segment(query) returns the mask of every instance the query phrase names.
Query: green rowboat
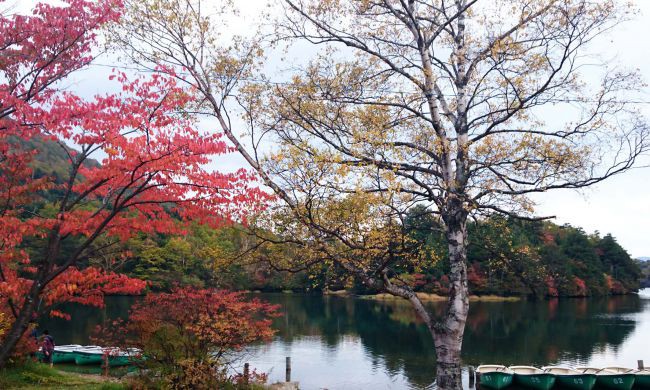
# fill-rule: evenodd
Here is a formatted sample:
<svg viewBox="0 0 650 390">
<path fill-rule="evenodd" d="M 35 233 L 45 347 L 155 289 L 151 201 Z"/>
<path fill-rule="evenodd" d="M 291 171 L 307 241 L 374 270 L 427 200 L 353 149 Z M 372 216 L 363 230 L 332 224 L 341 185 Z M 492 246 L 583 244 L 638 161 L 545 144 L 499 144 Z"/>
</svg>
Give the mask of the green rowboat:
<svg viewBox="0 0 650 390">
<path fill-rule="evenodd" d="M 122 366 L 129 365 L 133 363 L 133 359 L 130 357 L 125 355 L 122 355 L 118 356 L 109 356 L 108 359 L 109 366 Z"/>
<path fill-rule="evenodd" d="M 482 365 L 477 368 L 476 372 L 479 378 L 480 387 L 498 390 L 502 389 L 511 385 L 513 381 L 513 372 L 501 365 Z"/>
<path fill-rule="evenodd" d="M 55 349 L 52 356 L 52 362 L 56 364 L 59 363 L 71 363 L 75 361 L 76 353 L 73 351 L 59 351 Z"/>
<path fill-rule="evenodd" d="M 597 375 L 596 386 L 602 388 L 606 388 L 612 390 L 631 390 L 635 382 L 635 375 L 633 374 L 631 369 L 615 367 L 608 367 L 600 369 L 591 367 L 578 367 L 577 370 L 583 373 L 589 373 Z"/>
<path fill-rule="evenodd" d="M 634 387 L 640 389 L 650 389 L 650 369 L 644 369 L 640 370 L 634 371 L 635 377 L 635 382 Z"/>
<path fill-rule="evenodd" d="M 75 358 L 75 363 L 78 365 L 102 365 L 102 353 L 82 352 L 78 352 Z"/>
<path fill-rule="evenodd" d="M 105 360 L 107 357 L 109 366 L 119 366 L 130 365 L 137 359 L 138 351 L 136 350 L 129 350 L 127 353 L 114 348 L 90 347 L 82 350 L 77 350 L 76 352 L 75 363 L 79 365 L 101 365 L 105 364 Z"/>
<path fill-rule="evenodd" d="M 550 390 L 553 386 L 555 382 L 555 377 L 553 374 L 547 373 L 538 368 L 530 366 L 512 366 L 508 368 L 514 373 L 514 383 L 527 388 L 539 390 Z"/>
<path fill-rule="evenodd" d="M 69 363 L 74 362 L 76 357 L 75 352 L 77 349 L 84 348 L 80 345 L 63 345 L 55 347 L 52 357 L 52 362 L 56 364 L 59 363 Z M 37 351 L 36 355 L 41 361 L 44 357 L 42 351 Z"/>
<path fill-rule="evenodd" d="M 108 353 L 108 362 L 109 366 L 122 366 L 132 364 L 139 359 L 142 359 L 141 352 L 137 349 L 132 348 L 122 351 L 116 348 L 105 348 L 98 346 L 64 345 L 55 347 L 52 359 L 52 363 L 75 363 L 79 365 L 104 365 L 105 353 Z M 41 361 L 44 357 L 42 351 L 37 351 L 36 355 Z"/>
<path fill-rule="evenodd" d="M 551 366 L 547 367 L 543 367 L 543 371 L 554 375 L 556 379 L 555 380 L 556 385 L 563 388 L 579 390 L 591 390 L 595 384 L 598 377 L 594 374 L 587 374 L 565 367 L 554 367 Z"/>
</svg>

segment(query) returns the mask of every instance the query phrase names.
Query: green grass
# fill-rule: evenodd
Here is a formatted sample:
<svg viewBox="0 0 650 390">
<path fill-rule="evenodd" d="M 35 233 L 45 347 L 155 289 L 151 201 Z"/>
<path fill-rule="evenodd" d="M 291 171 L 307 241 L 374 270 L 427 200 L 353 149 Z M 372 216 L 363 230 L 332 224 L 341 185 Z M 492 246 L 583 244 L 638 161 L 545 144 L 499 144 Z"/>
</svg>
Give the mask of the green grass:
<svg viewBox="0 0 650 390">
<path fill-rule="evenodd" d="M 69 373 L 62 372 L 45 364 L 29 362 L 23 365 L 4 369 L 0 371 L 0 388 L 5 389 L 78 389 L 103 390 L 117 390 L 124 389 L 123 385 L 119 383 L 105 381 L 101 378 L 97 377 L 98 378 Z"/>
</svg>

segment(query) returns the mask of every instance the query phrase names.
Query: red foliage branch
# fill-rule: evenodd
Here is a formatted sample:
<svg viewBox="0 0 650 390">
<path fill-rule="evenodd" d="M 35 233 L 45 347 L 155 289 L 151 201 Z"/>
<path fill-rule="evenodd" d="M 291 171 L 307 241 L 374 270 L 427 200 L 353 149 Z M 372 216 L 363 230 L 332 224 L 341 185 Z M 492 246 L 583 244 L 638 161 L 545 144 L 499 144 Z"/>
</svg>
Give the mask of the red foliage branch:
<svg viewBox="0 0 650 390">
<path fill-rule="evenodd" d="M 164 367 L 182 371 L 188 371 L 186 364 L 204 366 L 215 372 L 224 367 L 223 357 L 225 352 L 241 350 L 252 343 L 269 340 L 275 333 L 271 326 L 272 318 L 278 316 L 277 306 L 268 304 L 256 299 L 245 299 L 242 293 L 210 289 L 176 288 L 170 293 L 150 293 L 142 300 L 133 305 L 130 311 L 128 321 L 117 320 L 97 329 L 96 333 L 101 336 L 95 340 L 106 344 L 116 346 L 125 351 L 139 351 L 147 357 L 139 362 L 153 369 Z"/>
<path fill-rule="evenodd" d="M 255 178 L 245 169 L 225 174 L 214 169 L 213 157 L 233 151 L 217 134 L 197 131 L 193 119 L 179 114 L 180 108 L 192 102 L 190 93 L 176 85 L 172 78 L 158 75 L 130 80 L 123 73 L 112 77 L 122 85 L 122 93 L 96 97 L 90 101 L 55 89 L 57 82 L 90 63 L 96 28 L 119 17 L 120 6 L 118 2 L 73 0 L 65 7 L 38 5 L 31 16 L 0 16 L 0 173 L 0 293 L 0 309 L 6 308 L 15 319 L 0 348 L 0 367 L 24 332 L 37 308 L 48 308 L 64 301 L 98 305 L 105 293 L 137 293 L 145 286 L 142 282 L 94 269 L 75 269 L 79 261 L 92 257 L 99 249 L 93 245 L 100 236 L 114 241 L 123 241 L 139 233 L 181 233 L 186 223 L 195 222 L 216 225 L 235 219 L 243 220 L 246 214 L 258 208 L 267 195 L 254 185 Z M 50 177 L 34 179 L 30 164 L 35 152 L 25 149 L 20 140 L 37 136 L 57 144 L 67 155 L 68 175 L 60 180 Z M 28 236 L 43 241 L 43 248 L 31 258 L 20 246 Z M 44 196 L 49 192 L 58 194 L 47 214 L 32 206 L 35 202 L 52 201 Z M 69 243 L 65 253 L 61 252 L 63 243 Z"/>
</svg>

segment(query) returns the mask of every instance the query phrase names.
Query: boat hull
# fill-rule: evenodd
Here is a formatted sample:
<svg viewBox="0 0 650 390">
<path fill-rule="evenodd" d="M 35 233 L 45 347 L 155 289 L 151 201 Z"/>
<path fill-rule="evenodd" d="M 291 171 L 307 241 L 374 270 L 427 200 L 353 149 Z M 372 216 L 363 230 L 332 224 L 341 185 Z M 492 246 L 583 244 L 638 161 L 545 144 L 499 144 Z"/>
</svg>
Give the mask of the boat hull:
<svg viewBox="0 0 650 390">
<path fill-rule="evenodd" d="M 104 365 L 104 358 L 103 354 L 91 353 L 78 353 L 73 360 L 76 364 L 81 365 Z M 123 366 L 132 364 L 132 358 L 128 356 L 108 356 L 108 362 L 109 366 Z"/>
<path fill-rule="evenodd" d="M 518 374 L 514 373 L 514 382 L 519 385 L 523 387 L 530 388 L 538 390 L 550 390 L 553 386 L 555 382 L 555 376 L 551 374 L 546 373 L 534 374 Z"/>
<path fill-rule="evenodd" d="M 591 390 L 594 386 L 597 379 L 596 375 L 592 374 L 585 374 L 565 375 L 555 374 L 556 382 L 560 387 L 573 389 L 578 390 Z"/>
<path fill-rule="evenodd" d="M 76 354 L 75 352 L 61 351 L 57 351 L 55 350 L 52 355 L 52 363 L 71 363 L 75 362 Z M 40 351 L 36 352 L 36 356 L 41 362 L 44 358 L 44 354 Z"/>
<path fill-rule="evenodd" d="M 98 365 L 102 363 L 103 358 L 102 354 L 96 353 L 87 353 L 79 352 L 75 358 L 75 363 L 78 365 Z"/>
<path fill-rule="evenodd" d="M 480 374 L 479 382 L 482 388 L 486 388 L 498 390 L 502 389 L 511 385 L 513 381 L 513 374 L 509 373 L 499 372 L 487 372 Z"/>
<path fill-rule="evenodd" d="M 631 390 L 635 382 L 635 375 L 630 373 L 631 374 L 623 374 L 601 375 L 597 375 L 596 385 L 600 388 L 604 388 L 612 390 Z"/>
<path fill-rule="evenodd" d="M 637 389 L 650 389 L 650 375 L 647 375 L 635 374 L 635 379 L 634 388 Z"/>
<path fill-rule="evenodd" d="M 111 366 L 123 366 L 132 364 L 132 361 L 130 357 L 126 356 L 109 356 L 108 362 L 110 367 Z"/>
<path fill-rule="evenodd" d="M 57 351 L 55 350 L 52 356 L 53 363 L 69 363 L 74 362 L 76 357 L 76 353 L 75 352 L 67 351 Z"/>
</svg>

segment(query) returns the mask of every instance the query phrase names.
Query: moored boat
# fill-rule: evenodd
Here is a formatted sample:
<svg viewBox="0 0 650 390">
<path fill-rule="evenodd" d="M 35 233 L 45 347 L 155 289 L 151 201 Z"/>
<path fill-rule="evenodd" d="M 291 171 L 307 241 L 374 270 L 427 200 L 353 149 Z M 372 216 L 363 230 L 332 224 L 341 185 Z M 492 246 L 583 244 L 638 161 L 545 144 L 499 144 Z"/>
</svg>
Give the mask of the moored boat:
<svg viewBox="0 0 650 390">
<path fill-rule="evenodd" d="M 76 350 L 75 363 L 78 365 L 88 365 L 101 364 L 103 359 L 104 349 L 98 346 L 88 346 L 80 349 Z"/>
<path fill-rule="evenodd" d="M 635 378 L 635 382 L 634 387 L 640 389 L 650 389 L 650 369 L 640 369 L 642 370 L 638 370 L 634 371 Z"/>
<path fill-rule="evenodd" d="M 116 349 L 110 350 L 106 350 L 108 355 L 108 362 L 109 366 L 121 366 L 133 364 L 137 359 L 142 359 L 140 350 L 134 348 L 130 348 L 125 351 Z"/>
<path fill-rule="evenodd" d="M 594 374 L 583 373 L 566 367 L 548 366 L 542 368 L 544 372 L 554 375 L 556 384 L 561 387 L 574 389 L 577 390 L 591 390 L 595 384 L 598 377 Z"/>
<path fill-rule="evenodd" d="M 80 345 L 62 345 L 60 346 L 56 346 L 53 353 L 52 358 L 52 363 L 70 363 L 75 361 L 76 354 L 76 350 L 84 347 Z"/>
<path fill-rule="evenodd" d="M 476 372 L 479 378 L 479 384 L 483 387 L 498 390 L 505 388 L 512 384 L 513 380 L 513 372 L 511 371 L 503 365 L 481 365 L 477 367 Z"/>
<path fill-rule="evenodd" d="M 597 387 L 602 387 L 614 390 L 631 390 L 635 382 L 635 375 L 633 374 L 631 369 L 618 367 L 595 368 L 593 367 L 578 367 L 575 369 L 583 373 L 594 374 L 597 376 L 596 383 Z"/>
<path fill-rule="evenodd" d="M 74 362 L 76 356 L 75 351 L 80 348 L 84 347 L 80 345 L 62 345 L 55 347 L 52 356 L 52 363 L 65 363 Z M 42 360 L 44 357 L 43 352 L 40 350 L 35 353 L 39 360 Z"/>
<path fill-rule="evenodd" d="M 125 351 L 114 348 L 106 348 L 95 346 L 90 346 L 76 351 L 75 363 L 79 365 L 103 365 L 107 358 L 109 366 L 122 366 L 131 364 L 140 357 L 137 356 L 141 354 L 141 351 L 134 349 L 129 349 Z"/>
<path fill-rule="evenodd" d="M 530 366 L 512 366 L 508 368 L 514 373 L 514 383 L 527 388 L 531 388 L 539 390 L 550 390 L 553 386 L 555 382 L 555 376 L 538 368 Z"/>
<path fill-rule="evenodd" d="M 81 365 L 103 365 L 106 357 L 108 361 L 109 366 L 120 366 L 129 365 L 139 360 L 143 359 L 141 350 L 134 348 L 129 348 L 125 350 L 121 350 L 117 348 L 96 346 L 68 345 L 63 345 L 55 347 L 52 357 L 52 363 L 75 363 Z M 39 351 L 35 353 L 39 359 L 43 359 L 43 353 Z"/>
</svg>

